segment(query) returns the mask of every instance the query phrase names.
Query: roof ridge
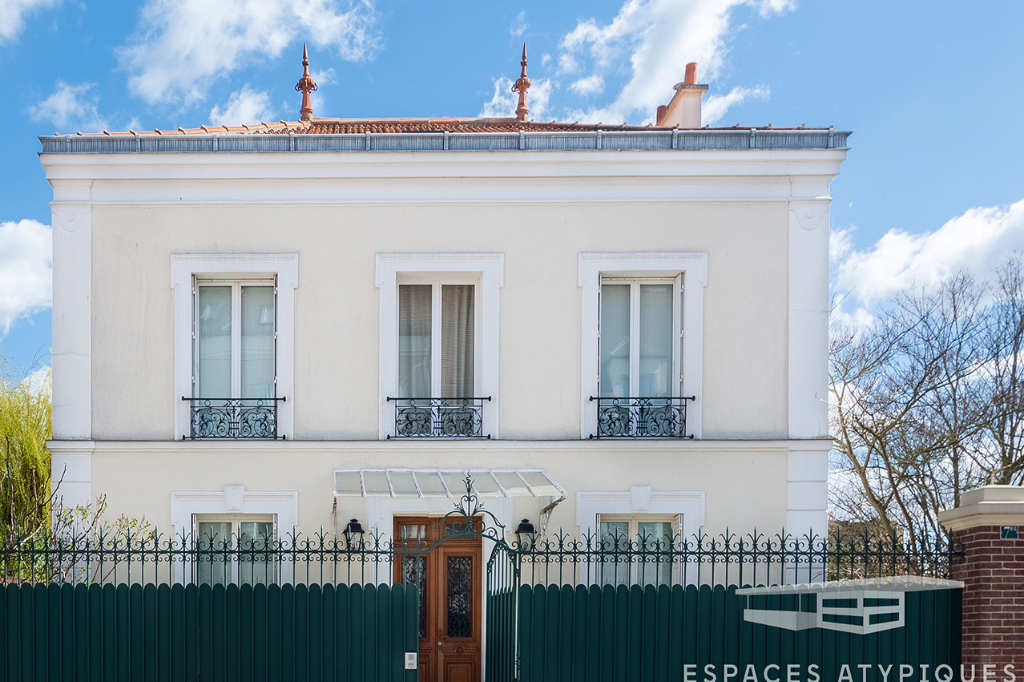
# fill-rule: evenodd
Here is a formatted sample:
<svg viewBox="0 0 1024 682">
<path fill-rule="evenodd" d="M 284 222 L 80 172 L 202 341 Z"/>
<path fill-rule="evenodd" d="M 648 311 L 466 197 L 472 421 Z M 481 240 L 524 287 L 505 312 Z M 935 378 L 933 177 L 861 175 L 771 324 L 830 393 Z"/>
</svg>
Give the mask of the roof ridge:
<svg viewBox="0 0 1024 682">
<path fill-rule="evenodd" d="M 225 125 L 201 125 L 195 128 L 157 129 L 150 131 L 106 131 L 95 133 L 77 132 L 77 136 L 153 136 L 187 135 L 196 136 L 216 135 L 345 134 L 438 133 L 442 132 L 471 133 L 560 132 L 626 131 L 639 132 L 669 131 L 673 128 L 658 128 L 649 123 L 642 125 L 544 121 L 520 121 L 515 118 L 481 117 L 451 117 L 331 118 L 324 117 L 300 121 L 263 122 L 233 126 Z M 791 127 L 761 126 L 736 126 L 717 128 L 704 127 L 693 131 L 735 131 L 740 130 L 763 131 L 826 131 L 830 128 L 817 128 L 804 125 Z M 54 133 L 58 138 L 67 134 Z M 678 129 L 685 132 L 691 129 Z"/>
</svg>

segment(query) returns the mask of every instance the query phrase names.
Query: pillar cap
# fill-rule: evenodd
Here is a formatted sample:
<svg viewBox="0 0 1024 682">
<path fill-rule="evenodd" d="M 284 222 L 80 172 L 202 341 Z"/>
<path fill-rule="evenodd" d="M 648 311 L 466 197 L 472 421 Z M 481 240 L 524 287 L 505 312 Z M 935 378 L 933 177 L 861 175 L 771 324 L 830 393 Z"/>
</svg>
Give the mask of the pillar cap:
<svg viewBox="0 0 1024 682">
<path fill-rule="evenodd" d="M 990 485 L 964 493 L 961 497 L 961 505 L 955 508 L 939 512 L 938 517 L 939 522 L 950 531 L 958 531 L 981 526 L 1024 525 L 1024 487 L 1008 485 Z"/>
</svg>

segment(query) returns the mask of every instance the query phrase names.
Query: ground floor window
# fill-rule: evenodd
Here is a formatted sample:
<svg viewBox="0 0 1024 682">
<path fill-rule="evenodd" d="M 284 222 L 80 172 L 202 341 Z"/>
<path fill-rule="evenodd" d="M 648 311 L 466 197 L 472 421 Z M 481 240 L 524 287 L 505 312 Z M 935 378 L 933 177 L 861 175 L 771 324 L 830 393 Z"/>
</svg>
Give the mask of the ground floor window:
<svg viewBox="0 0 1024 682">
<path fill-rule="evenodd" d="M 670 585 L 679 580 L 674 580 L 676 539 L 681 525 L 679 516 L 643 515 L 600 515 L 599 538 L 601 545 L 601 560 L 600 583 L 610 585 Z"/>
<path fill-rule="evenodd" d="M 275 523 L 273 515 L 195 515 L 194 522 L 196 545 L 195 575 L 197 584 L 224 585 L 231 583 L 241 585 L 269 584 L 277 581 L 278 566 L 274 558 Z"/>
</svg>

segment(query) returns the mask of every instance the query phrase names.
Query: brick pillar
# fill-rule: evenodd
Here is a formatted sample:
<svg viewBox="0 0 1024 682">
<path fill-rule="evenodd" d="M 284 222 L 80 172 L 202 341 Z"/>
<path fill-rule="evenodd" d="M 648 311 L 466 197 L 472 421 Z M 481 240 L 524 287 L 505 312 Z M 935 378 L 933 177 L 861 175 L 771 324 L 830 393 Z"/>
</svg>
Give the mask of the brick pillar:
<svg viewBox="0 0 1024 682">
<path fill-rule="evenodd" d="M 1018 674 L 1024 669 L 1024 488 L 1013 486 L 987 486 L 962 494 L 960 507 L 939 513 L 939 519 L 943 526 L 955 534 L 965 552 L 965 562 L 954 565 L 952 578 L 964 582 L 962 631 L 963 635 L 963 664 L 968 665 L 995 664 L 1002 677 L 1002 666 L 1013 664 Z"/>
</svg>

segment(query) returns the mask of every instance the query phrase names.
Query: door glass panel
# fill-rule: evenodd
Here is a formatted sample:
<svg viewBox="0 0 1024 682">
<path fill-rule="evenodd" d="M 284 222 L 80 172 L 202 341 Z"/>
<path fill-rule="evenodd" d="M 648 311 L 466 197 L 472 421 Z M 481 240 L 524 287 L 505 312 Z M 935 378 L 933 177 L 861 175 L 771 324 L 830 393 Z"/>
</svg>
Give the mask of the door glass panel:
<svg viewBox="0 0 1024 682">
<path fill-rule="evenodd" d="M 426 625 L 427 614 L 426 593 L 427 580 L 426 557 L 420 555 L 402 556 L 402 582 L 406 585 L 415 584 L 418 588 L 419 610 L 419 637 L 425 637 L 427 632 Z M 411 542 L 412 546 L 415 546 L 415 542 Z"/>
<path fill-rule="evenodd" d="M 639 357 L 639 395 L 645 397 L 671 397 L 671 381 L 673 340 L 673 286 L 669 284 L 641 284 L 640 289 Z"/>
<path fill-rule="evenodd" d="M 421 546 L 426 546 L 427 532 L 427 524 L 402 524 L 400 527 L 400 535 L 403 546 L 407 548 Z"/>
<path fill-rule="evenodd" d="M 442 323 L 441 356 L 442 373 L 441 382 L 441 397 L 450 398 L 464 398 L 473 397 L 475 393 L 474 382 L 474 285 L 442 285 Z"/>
<path fill-rule="evenodd" d="M 419 589 L 419 637 L 426 637 L 427 606 L 426 601 L 426 556 L 417 555 L 415 556 L 405 556 L 401 558 L 403 584 L 416 584 Z M 426 524 L 400 524 L 400 548 L 411 549 L 423 548 L 427 546 L 427 535 L 428 529 Z"/>
<path fill-rule="evenodd" d="M 630 356 L 630 285 L 606 284 L 601 287 L 601 338 L 600 393 L 602 397 L 628 397 L 630 386 L 629 368 Z"/>
<path fill-rule="evenodd" d="M 201 584 L 216 585 L 226 585 L 231 582 L 231 568 L 229 558 L 230 554 L 225 550 L 230 550 L 232 541 L 231 532 L 231 522 L 197 522 L 197 534 L 198 554 L 196 558 L 197 570 L 197 582 Z"/>
<path fill-rule="evenodd" d="M 447 556 L 447 637 L 472 637 L 472 628 L 473 561 L 471 556 Z"/>
<path fill-rule="evenodd" d="M 431 392 L 431 325 L 432 287 L 428 285 L 400 285 L 399 293 L 399 397 L 414 398 L 432 397 Z"/>
<path fill-rule="evenodd" d="M 197 326 L 198 338 L 198 363 L 196 381 L 196 396 L 204 398 L 232 398 L 231 379 L 232 316 L 231 311 L 232 288 L 228 286 L 200 286 L 198 290 L 198 314 Z"/>
<path fill-rule="evenodd" d="M 273 522 L 242 522 L 239 526 L 239 578 L 241 584 L 270 584 L 274 582 L 274 565 L 270 555 L 273 537 Z"/>
<path fill-rule="evenodd" d="M 672 568 L 671 555 L 669 551 L 672 546 L 673 535 L 672 524 L 668 522 L 639 522 L 638 527 L 639 542 L 643 551 L 653 553 L 643 557 L 637 565 L 640 572 L 638 582 L 643 585 L 669 585 L 671 581 L 671 572 Z"/>
<path fill-rule="evenodd" d="M 629 545 L 628 522 L 601 522 L 600 531 L 601 550 L 603 554 L 601 565 L 601 583 L 609 585 L 628 585 L 630 567 L 629 558 L 625 553 L 628 549 Z"/>
<path fill-rule="evenodd" d="M 275 342 L 274 286 L 242 286 L 241 291 L 241 398 L 270 398 L 274 396 L 275 360 L 274 356 Z"/>
</svg>

